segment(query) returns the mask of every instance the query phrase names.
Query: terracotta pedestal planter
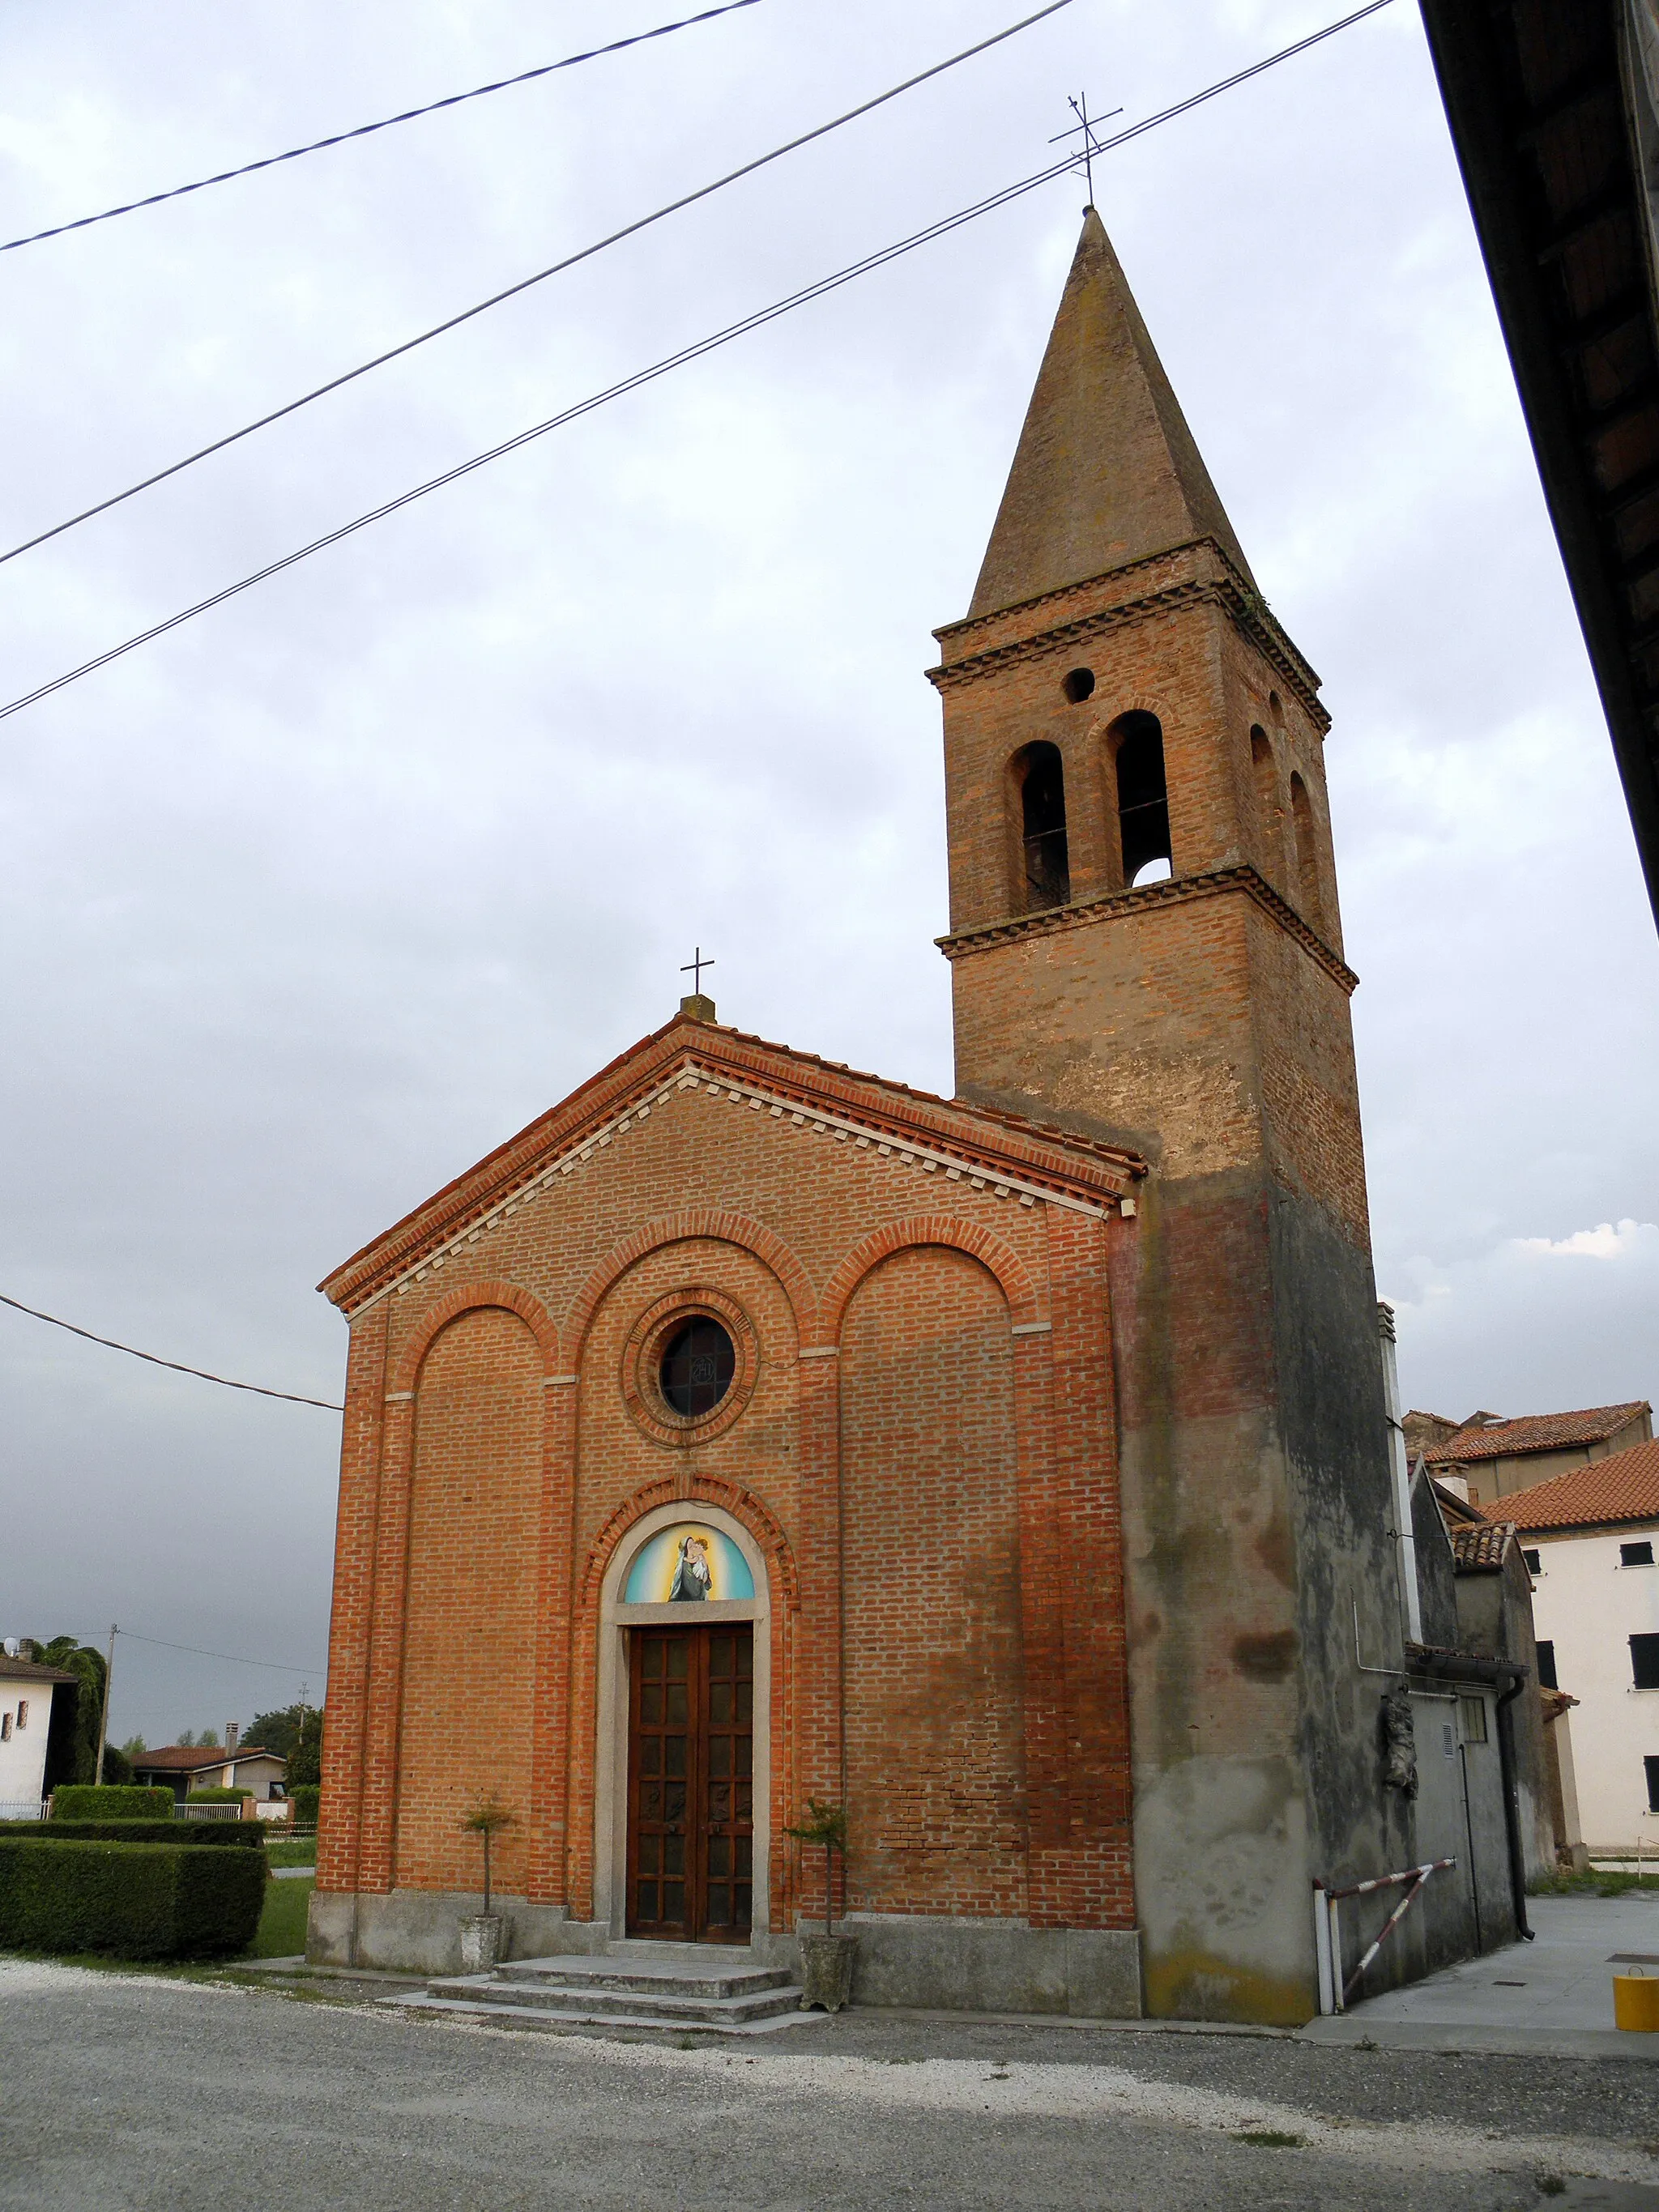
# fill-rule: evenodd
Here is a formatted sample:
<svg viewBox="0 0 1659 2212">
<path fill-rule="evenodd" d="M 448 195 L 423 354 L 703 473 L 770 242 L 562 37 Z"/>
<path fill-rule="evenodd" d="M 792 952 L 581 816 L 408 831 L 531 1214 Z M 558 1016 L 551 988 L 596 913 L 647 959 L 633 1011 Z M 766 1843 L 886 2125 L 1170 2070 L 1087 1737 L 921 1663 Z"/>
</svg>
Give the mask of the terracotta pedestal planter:
<svg viewBox="0 0 1659 2212">
<path fill-rule="evenodd" d="M 803 1962 L 801 2009 L 820 2006 L 833 2014 L 849 2002 L 858 1938 L 847 1935 L 804 1934 L 799 1937 Z"/>
<path fill-rule="evenodd" d="M 488 1913 L 467 1918 L 461 1923 L 461 1971 L 466 1974 L 489 1971 L 501 1960 L 505 1923 L 500 1914 Z"/>
</svg>

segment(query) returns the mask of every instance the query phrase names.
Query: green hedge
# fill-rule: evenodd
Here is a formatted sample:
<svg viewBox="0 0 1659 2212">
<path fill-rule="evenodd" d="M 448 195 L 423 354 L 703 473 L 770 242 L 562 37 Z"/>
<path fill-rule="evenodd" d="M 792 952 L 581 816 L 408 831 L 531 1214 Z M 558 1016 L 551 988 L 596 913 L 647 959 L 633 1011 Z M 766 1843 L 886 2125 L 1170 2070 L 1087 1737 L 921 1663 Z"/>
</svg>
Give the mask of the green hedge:
<svg viewBox="0 0 1659 2212">
<path fill-rule="evenodd" d="M 209 1787 L 192 1787 L 188 1793 L 190 1802 L 238 1802 L 256 1796 L 253 1791 L 240 1788 L 215 1785 Z"/>
<path fill-rule="evenodd" d="M 289 1795 L 295 1806 L 294 1820 L 296 1826 L 316 1826 L 319 1797 L 319 1785 L 315 1784 L 300 1784 L 289 1790 Z"/>
<path fill-rule="evenodd" d="M 49 1840 L 94 1840 L 139 1844 L 232 1845 L 262 1850 L 265 1842 L 263 1822 L 201 1821 L 172 1819 L 166 1820 L 92 1820 L 0 1823 L 0 1838 L 39 1838 Z"/>
<path fill-rule="evenodd" d="M 52 1819 L 67 1820 L 171 1819 L 173 1793 L 167 1788 L 125 1785 L 61 1784 L 52 1795 Z"/>
<path fill-rule="evenodd" d="M 248 1950 L 258 1926 L 269 1875 L 262 1856 L 235 1850 L 203 1850 L 189 1845 L 4 1838 L 0 1837 L 0 1946 L 55 1954 L 103 1953 L 130 1959 L 238 1955 Z"/>
</svg>

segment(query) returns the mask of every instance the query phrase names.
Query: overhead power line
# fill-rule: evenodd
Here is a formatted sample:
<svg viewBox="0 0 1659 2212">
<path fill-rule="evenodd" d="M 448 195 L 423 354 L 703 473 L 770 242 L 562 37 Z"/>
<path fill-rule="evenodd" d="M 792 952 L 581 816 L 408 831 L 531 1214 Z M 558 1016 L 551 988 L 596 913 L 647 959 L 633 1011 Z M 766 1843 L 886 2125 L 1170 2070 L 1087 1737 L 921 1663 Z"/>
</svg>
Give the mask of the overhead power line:
<svg viewBox="0 0 1659 2212">
<path fill-rule="evenodd" d="M 1000 44 L 1072 3 L 1072 0 L 1048 0 L 1048 4 L 1028 16 L 701 187 L 365 362 L 1 554 L 0 563 L 9 561 L 151 488 L 495 307 L 837 130 L 959 64 Z"/>
<path fill-rule="evenodd" d="M 229 1378 L 143 1352 L 118 1340 L 107 1339 L 0 1293 L 0 1304 L 106 1348 L 112 1348 L 138 1359 L 234 1389 L 337 1412 L 344 1411 L 340 1405 Z"/>
<path fill-rule="evenodd" d="M 0 244 L 0 253 L 55 238 L 283 164 L 589 62 L 758 4 L 758 0 L 726 0 L 726 3 L 656 27 L 355 128 L 89 216 Z"/>
<path fill-rule="evenodd" d="M 307 1680 L 326 1675 L 326 1668 L 317 1666 L 306 1667 L 250 1659 L 241 1655 L 229 1655 L 145 1636 L 129 1630 L 117 1630 L 117 1633 L 121 1639 L 137 1641 L 163 1648 L 269 1670 L 289 1672 Z"/>
<path fill-rule="evenodd" d="M 668 356 L 366 513 L 0 708 L 0 719 L 8 718 L 111 662 L 396 512 L 619 398 L 1012 201 L 1079 167 L 1082 157 L 1074 153 L 1011 186 L 882 249 Z M 1378 12 L 1392 0 L 1370 0 L 1364 7 L 1094 146 L 1095 159 L 1165 124 Z"/>
</svg>

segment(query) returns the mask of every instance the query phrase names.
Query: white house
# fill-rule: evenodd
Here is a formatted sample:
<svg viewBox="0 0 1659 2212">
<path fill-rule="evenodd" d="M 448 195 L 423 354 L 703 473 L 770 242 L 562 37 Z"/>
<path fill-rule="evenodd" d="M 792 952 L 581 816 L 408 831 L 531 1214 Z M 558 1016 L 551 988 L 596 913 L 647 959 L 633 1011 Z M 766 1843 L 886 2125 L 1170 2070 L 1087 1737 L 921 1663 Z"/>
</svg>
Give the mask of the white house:
<svg viewBox="0 0 1659 2212">
<path fill-rule="evenodd" d="M 212 1788 L 234 1788 L 246 1790 L 261 1801 L 282 1800 L 287 1766 L 286 1759 L 259 1746 L 240 1747 L 233 1738 L 226 1747 L 165 1747 L 137 1755 L 133 1761 L 134 1781 L 145 1785 L 171 1788 L 178 1802 L 184 1802 L 191 1792 Z"/>
<path fill-rule="evenodd" d="M 1659 1443 L 1648 1441 L 1504 1498 L 1491 1514 L 1516 1524 L 1534 1583 L 1533 1608 L 1541 1683 L 1569 1692 L 1579 1702 L 1571 1717 L 1572 1753 L 1583 1834 L 1591 1853 L 1630 1850 L 1639 1835 L 1645 1848 L 1659 1851 Z"/>
<path fill-rule="evenodd" d="M 72 1707 L 79 1686 L 76 1677 L 70 1674 L 0 1653 L 0 1819 L 38 1819 L 45 1793 L 46 1774 L 54 1696 L 60 1697 Z"/>
</svg>

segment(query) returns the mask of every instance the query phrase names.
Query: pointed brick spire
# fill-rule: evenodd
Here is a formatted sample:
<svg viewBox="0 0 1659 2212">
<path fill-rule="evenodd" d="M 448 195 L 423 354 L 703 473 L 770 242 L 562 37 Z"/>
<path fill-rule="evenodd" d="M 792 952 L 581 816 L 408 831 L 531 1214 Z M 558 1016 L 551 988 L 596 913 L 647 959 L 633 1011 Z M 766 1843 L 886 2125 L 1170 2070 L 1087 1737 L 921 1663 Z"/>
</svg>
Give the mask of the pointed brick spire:
<svg viewBox="0 0 1659 2212">
<path fill-rule="evenodd" d="M 1212 536 L 1248 579 L 1250 572 L 1140 315 L 1101 220 L 1092 206 L 1085 210 L 1082 232 L 969 610 L 970 617 L 990 613 L 1197 538 Z"/>
</svg>

